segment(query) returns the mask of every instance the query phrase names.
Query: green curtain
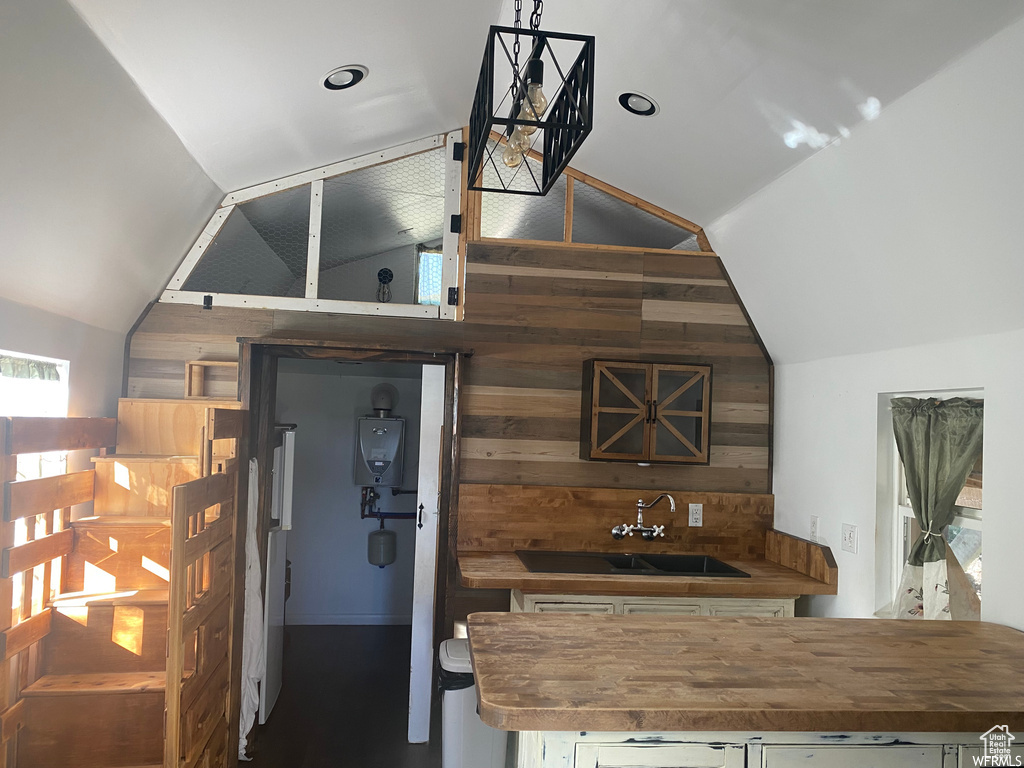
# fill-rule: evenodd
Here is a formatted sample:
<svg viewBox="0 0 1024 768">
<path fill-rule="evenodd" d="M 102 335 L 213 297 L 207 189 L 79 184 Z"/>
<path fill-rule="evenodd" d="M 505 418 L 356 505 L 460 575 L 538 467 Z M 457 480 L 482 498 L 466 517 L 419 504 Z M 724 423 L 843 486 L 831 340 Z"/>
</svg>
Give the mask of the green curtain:
<svg viewBox="0 0 1024 768">
<path fill-rule="evenodd" d="M 947 548 L 941 534 L 955 517 L 954 503 L 982 450 L 983 428 L 983 401 L 961 398 L 945 400 L 906 398 L 896 398 L 891 401 L 894 431 L 898 449 L 904 467 L 908 491 L 915 516 L 922 532 L 912 547 L 908 560 L 909 565 L 917 566 L 944 560 Z"/>
<path fill-rule="evenodd" d="M 11 378 L 59 381 L 60 377 L 57 365 L 55 363 L 5 355 L 0 355 L 0 376 Z"/>
</svg>

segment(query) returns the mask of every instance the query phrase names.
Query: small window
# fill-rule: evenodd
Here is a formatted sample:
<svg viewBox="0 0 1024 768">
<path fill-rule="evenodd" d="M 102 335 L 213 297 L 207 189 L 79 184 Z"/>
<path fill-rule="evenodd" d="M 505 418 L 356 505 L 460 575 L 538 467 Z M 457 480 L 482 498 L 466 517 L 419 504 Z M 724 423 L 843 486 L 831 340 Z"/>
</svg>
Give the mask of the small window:
<svg viewBox="0 0 1024 768">
<path fill-rule="evenodd" d="M 982 590 L 982 539 L 983 535 L 982 506 L 983 455 L 979 457 L 955 503 L 956 516 L 946 529 L 944 536 L 980 600 Z M 911 547 L 921 531 L 915 518 L 907 489 L 902 463 L 897 460 L 897 469 L 899 481 L 899 500 L 895 530 L 896 557 L 895 564 L 901 569 L 909 556 Z"/>
<path fill-rule="evenodd" d="M 69 393 L 68 383 L 70 362 L 66 361 L 0 350 L 0 416 L 31 417 L 67 417 Z M 44 595 L 45 567 L 39 564 L 31 571 L 33 603 L 29 611 L 25 613 L 21 601 L 23 590 L 24 573 L 16 573 L 12 578 L 12 610 L 15 623 L 41 612 L 46 602 L 53 598 L 60 583 L 60 559 L 55 559 L 51 576 L 50 594 Z M 18 454 L 15 479 L 19 481 L 59 475 L 66 473 L 67 451 Z M 45 515 L 15 520 L 13 546 L 25 544 L 30 538 L 40 538 L 47 535 Z"/>
<path fill-rule="evenodd" d="M 440 306 L 442 283 L 442 251 L 438 248 L 428 248 L 420 245 L 417 250 L 417 271 L 416 304 Z"/>
<path fill-rule="evenodd" d="M 0 350 L 0 416 L 62 417 L 67 415 L 69 361 L 53 359 L 4 350 Z"/>
</svg>

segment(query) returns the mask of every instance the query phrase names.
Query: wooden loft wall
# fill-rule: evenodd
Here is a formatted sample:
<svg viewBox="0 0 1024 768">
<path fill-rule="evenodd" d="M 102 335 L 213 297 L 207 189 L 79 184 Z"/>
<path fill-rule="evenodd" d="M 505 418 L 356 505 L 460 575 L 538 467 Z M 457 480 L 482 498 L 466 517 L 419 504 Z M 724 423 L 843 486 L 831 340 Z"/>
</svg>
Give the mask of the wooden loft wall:
<svg viewBox="0 0 1024 768">
<path fill-rule="evenodd" d="M 490 240 L 470 243 L 467 251 L 464 322 L 313 313 L 156 304 L 129 339 L 128 397 L 181 397 L 187 360 L 236 360 L 238 336 L 310 336 L 340 340 L 352 346 L 386 344 L 405 349 L 464 348 L 476 352 L 465 364 L 460 483 L 584 486 L 648 489 L 671 487 L 703 491 L 761 493 L 770 492 L 771 367 L 716 255 L 709 252 L 655 251 L 569 244 Z M 652 466 L 584 461 L 577 457 L 583 360 L 593 358 L 707 362 L 714 366 L 710 466 Z"/>
</svg>

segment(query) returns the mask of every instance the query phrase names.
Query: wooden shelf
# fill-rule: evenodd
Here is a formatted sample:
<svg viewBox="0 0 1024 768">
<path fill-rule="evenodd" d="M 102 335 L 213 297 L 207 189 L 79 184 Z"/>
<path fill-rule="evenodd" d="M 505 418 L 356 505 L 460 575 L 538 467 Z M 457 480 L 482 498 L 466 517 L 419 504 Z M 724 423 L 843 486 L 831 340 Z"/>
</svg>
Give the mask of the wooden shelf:
<svg viewBox="0 0 1024 768">
<path fill-rule="evenodd" d="M 237 377 L 238 365 L 237 361 L 187 361 L 185 375 L 185 398 L 190 399 L 233 400 L 237 399 Z M 214 369 L 226 372 L 232 372 L 235 385 L 233 391 L 229 394 L 213 395 L 209 386 L 214 380 Z M 217 377 L 217 382 L 227 385 L 227 377 Z"/>
</svg>

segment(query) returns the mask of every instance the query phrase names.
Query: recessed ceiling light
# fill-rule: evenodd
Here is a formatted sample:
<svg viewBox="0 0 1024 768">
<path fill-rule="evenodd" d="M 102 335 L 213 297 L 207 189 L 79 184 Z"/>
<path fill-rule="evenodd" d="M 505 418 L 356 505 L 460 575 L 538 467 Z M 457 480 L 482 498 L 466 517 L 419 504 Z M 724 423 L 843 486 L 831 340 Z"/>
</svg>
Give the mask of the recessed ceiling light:
<svg viewBox="0 0 1024 768">
<path fill-rule="evenodd" d="M 331 70 L 322 79 L 322 85 L 329 90 L 342 90 L 355 86 L 368 76 L 368 68 L 362 65 L 348 65 Z"/>
<path fill-rule="evenodd" d="M 652 116 L 658 113 L 660 109 L 659 105 L 650 97 L 638 92 L 624 92 L 617 97 L 620 105 L 630 113 L 641 116 Z"/>
</svg>

